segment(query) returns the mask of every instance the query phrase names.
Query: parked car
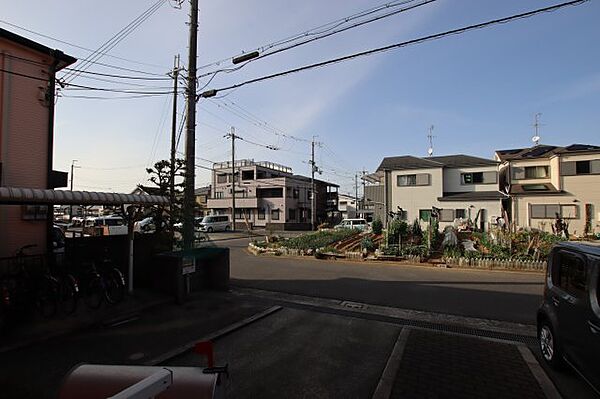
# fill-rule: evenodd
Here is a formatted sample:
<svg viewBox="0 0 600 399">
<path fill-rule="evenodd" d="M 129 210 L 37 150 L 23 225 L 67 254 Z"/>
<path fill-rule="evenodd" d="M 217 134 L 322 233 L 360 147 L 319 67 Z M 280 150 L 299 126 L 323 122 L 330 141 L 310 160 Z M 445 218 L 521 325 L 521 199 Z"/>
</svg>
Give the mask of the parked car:
<svg viewBox="0 0 600 399">
<path fill-rule="evenodd" d="M 551 366 L 558 368 L 565 363 L 573 368 L 600 394 L 600 284 L 599 280 L 600 268 L 600 243 L 578 242 L 564 242 L 556 245 L 549 256 L 543 300 L 537 315 L 538 339 L 541 352 L 545 361 Z"/>
<path fill-rule="evenodd" d="M 143 219 L 135 222 L 134 225 L 134 233 L 144 234 L 148 234 L 156 232 L 156 228 L 153 217 L 147 217 Z"/>
<path fill-rule="evenodd" d="M 196 227 L 197 227 L 199 231 L 207 232 L 220 231 L 231 231 L 231 226 L 230 219 L 229 215 L 210 215 L 206 216 L 196 223 Z"/>
<path fill-rule="evenodd" d="M 366 220 L 364 219 L 359 218 L 356 218 L 352 219 L 344 219 L 337 225 L 333 227 L 336 229 L 348 228 L 357 229 L 362 231 L 366 231 L 369 230 L 369 226 Z"/>
</svg>

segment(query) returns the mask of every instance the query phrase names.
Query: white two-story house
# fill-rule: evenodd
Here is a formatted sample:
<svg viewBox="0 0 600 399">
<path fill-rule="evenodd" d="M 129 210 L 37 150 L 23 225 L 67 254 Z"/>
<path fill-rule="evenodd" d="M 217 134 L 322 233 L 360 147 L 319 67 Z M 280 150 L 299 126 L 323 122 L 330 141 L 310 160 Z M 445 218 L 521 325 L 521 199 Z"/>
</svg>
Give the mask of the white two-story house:
<svg viewBox="0 0 600 399">
<path fill-rule="evenodd" d="M 498 161 L 465 155 L 450 155 L 422 158 L 409 156 L 385 157 L 376 171 L 381 177 L 381 184 L 383 192 L 385 215 L 390 211 L 397 212 L 401 209 L 403 218 L 409 222 L 418 219 L 423 222 L 428 222 L 433 207 L 441 209 L 439 220 L 442 228 L 460 220 L 472 219 L 479 228 L 486 229 L 502 215 L 502 200 L 508 197 L 499 191 L 498 178 Z"/>
<path fill-rule="evenodd" d="M 507 208 L 511 220 L 519 227 L 530 227 L 550 231 L 557 214 L 569 224 L 569 233 L 578 235 L 600 231 L 600 147 L 592 145 L 574 144 L 566 147 L 547 145 L 539 145 L 535 147 L 496 151 L 496 158 L 500 163 L 500 174 L 501 190 L 510 195 L 510 204 Z"/>
</svg>

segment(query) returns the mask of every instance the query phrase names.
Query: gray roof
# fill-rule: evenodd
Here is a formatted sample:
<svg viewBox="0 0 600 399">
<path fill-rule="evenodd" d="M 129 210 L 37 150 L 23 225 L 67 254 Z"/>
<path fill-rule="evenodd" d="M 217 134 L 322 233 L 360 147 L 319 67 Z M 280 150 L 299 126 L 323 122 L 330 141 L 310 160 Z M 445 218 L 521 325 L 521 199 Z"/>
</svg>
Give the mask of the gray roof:
<svg viewBox="0 0 600 399">
<path fill-rule="evenodd" d="M 474 191 L 472 192 L 445 192 L 442 197 L 438 197 L 439 202 L 450 201 L 471 201 L 494 200 L 498 200 L 503 199 L 508 197 L 502 193 L 498 191 Z"/>
<path fill-rule="evenodd" d="M 511 160 L 547 158 L 557 154 L 569 154 L 587 152 L 600 152 L 600 146 L 584 144 L 573 144 L 565 147 L 550 145 L 541 145 L 525 148 L 502 150 L 497 150 L 496 153 L 500 160 L 504 161 Z"/>
<path fill-rule="evenodd" d="M 498 163 L 494 160 L 476 157 L 462 154 L 457 155 L 437 156 L 423 158 L 411 156 L 385 157 L 382 161 L 377 170 L 394 170 L 417 169 L 430 168 L 451 167 L 449 168 L 464 167 L 491 166 L 496 166 Z"/>
<path fill-rule="evenodd" d="M 311 182 L 311 178 L 309 177 L 304 176 L 300 175 L 294 175 L 290 176 L 282 176 L 280 177 L 290 178 L 305 182 Z M 315 184 L 323 184 L 332 187 L 339 187 L 339 185 L 325 181 L 317 179 L 314 179 Z"/>
<path fill-rule="evenodd" d="M 31 49 L 58 59 L 58 60 L 62 62 L 58 65 L 58 69 L 61 69 L 76 62 L 77 59 L 64 53 L 59 50 L 55 50 L 45 46 L 39 43 L 4 29 L 0 28 L 0 37 L 18 44 Z"/>
</svg>

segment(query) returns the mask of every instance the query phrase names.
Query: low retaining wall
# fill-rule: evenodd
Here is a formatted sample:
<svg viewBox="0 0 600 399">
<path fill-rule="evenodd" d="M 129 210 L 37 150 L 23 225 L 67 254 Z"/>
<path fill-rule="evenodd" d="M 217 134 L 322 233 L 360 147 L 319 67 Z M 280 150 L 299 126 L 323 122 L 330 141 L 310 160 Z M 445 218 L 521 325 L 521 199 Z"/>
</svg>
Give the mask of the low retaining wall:
<svg viewBox="0 0 600 399">
<path fill-rule="evenodd" d="M 446 258 L 444 259 L 447 265 L 460 267 L 493 270 L 493 269 L 508 270 L 518 270 L 545 271 L 548 264 L 544 261 L 512 260 L 490 259 L 473 259 L 462 257 L 455 257 L 453 258 Z"/>
<path fill-rule="evenodd" d="M 519 260 L 513 259 L 509 260 L 495 259 L 477 259 L 461 257 L 453 257 L 451 258 L 444 258 L 443 261 L 448 267 L 453 267 L 493 270 L 515 270 L 545 272 L 547 265 L 546 261 L 539 261 Z M 247 247 L 254 255 L 295 256 L 314 256 L 315 251 L 311 250 L 306 250 L 292 249 L 283 247 L 279 248 L 264 248 L 251 243 Z M 426 263 L 422 257 L 418 255 L 408 255 L 400 257 L 381 255 L 367 258 L 366 260 L 383 261 L 400 261 L 409 262 L 417 264 L 422 263 Z M 354 251 L 341 254 L 339 256 L 348 259 L 365 260 L 361 252 Z"/>
</svg>

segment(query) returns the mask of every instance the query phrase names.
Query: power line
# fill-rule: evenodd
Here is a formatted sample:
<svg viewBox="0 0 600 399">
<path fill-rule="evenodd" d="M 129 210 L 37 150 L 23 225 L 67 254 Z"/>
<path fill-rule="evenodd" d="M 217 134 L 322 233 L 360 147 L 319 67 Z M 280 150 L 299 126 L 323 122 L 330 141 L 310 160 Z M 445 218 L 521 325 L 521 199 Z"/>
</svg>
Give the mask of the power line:
<svg viewBox="0 0 600 399">
<path fill-rule="evenodd" d="M 331 31 L 354 20 L 388 9 L 396 7 L 416 1 L 417 0 L 404 0 L 385 3 L 333 21 L 285 38 L 276 41 L 256 48 L 256 52 L 262 52 L 292 42 L 296 40 L 305 39 L 300 45 L 355 27 L 410 9 L 397 10 L 382 16 L 376 17 L 377 19 L 364 21 L 346 28 L 332 32 Z M 242 52 L 242 53 L 232 57 L 209 63 L 198 68 L 205 69 L 211 66 L 219 66 L 220 64 L 242 56 L 251 52 Z M 245 63 L 240 66 L 206 73 L 198 77 L 208 76 L 220 72 L 231 72 L 239 69 L 248 63 Z M 316 38 L 308 38 L 316 35 L 323 35 Z M 411 8 L 417 7 L 425 4 L 419 4 Z M 267 54 L 272 55 L 275 51 Z M 280 52 L 280 49 L 275 52 Z M 262 55 L 257 58 L 262 58 Z"/>
<path fill-rule="evenodd" d="M 238 88 L 246 85 L 263 81 L 303 71 L 326 66 L 347 61 L 352 59 L 392 50 L 442 38 L 446 36 L 460 34 L 471 30 L 480 29 L 488 26 L 506 23 L 518 19 L 528 18 L 541 13 L 552 12 L 568 6 L 573 6 L 582 4 L 590 0 L 575 0 L 556 5 L 510 16 L 464 27 L 426 36 L 419 38 L 386 46 L 324 61 L 261 77 L 249 80 L 222 88 L 210 90 L 211 95 L 224 91 Z"/>
<path fill-rule="evenodd" d="M 85 47 L 69 42 L 44 34 L 31 30 L 4 20 L 0 19 L 0 23 L 4 24 L 29 33 L 60 43 L 76 48 L 87 51 L 91 53 L 97 52 L 97 50 L 93 50 L 89 48 Z M 165 69 L 169 69 L 162 66 L 154 64 L 143 62 L 133 60 L 105 53 L 102 53 L 102 55 L 112 58 L 137 64 L 142 65 L 158 68 Z M 118 69 L 123 67 L 119 67 L 106 64 L 102 64 L 96 61 L 97 64 Z M 129 70 L 140 73 L 153 74 L 148 72 L 143 71 Z"/>
<path fill-rule="evenodd" d="M 123 28 L 91 54 L 79 63 L 78 69 L 83 70 L 87 69 L 93 62 L 102 57 L 104 53 L 108 52 L 118 45 L 123 40 L 143 23 L 159 9 L 167 0 L 158 0 L 140 15 Z M 77 77 L 81 72 L 68 71 L 63 77 L 63 80 L 71 81 Z"/>
</svg>

